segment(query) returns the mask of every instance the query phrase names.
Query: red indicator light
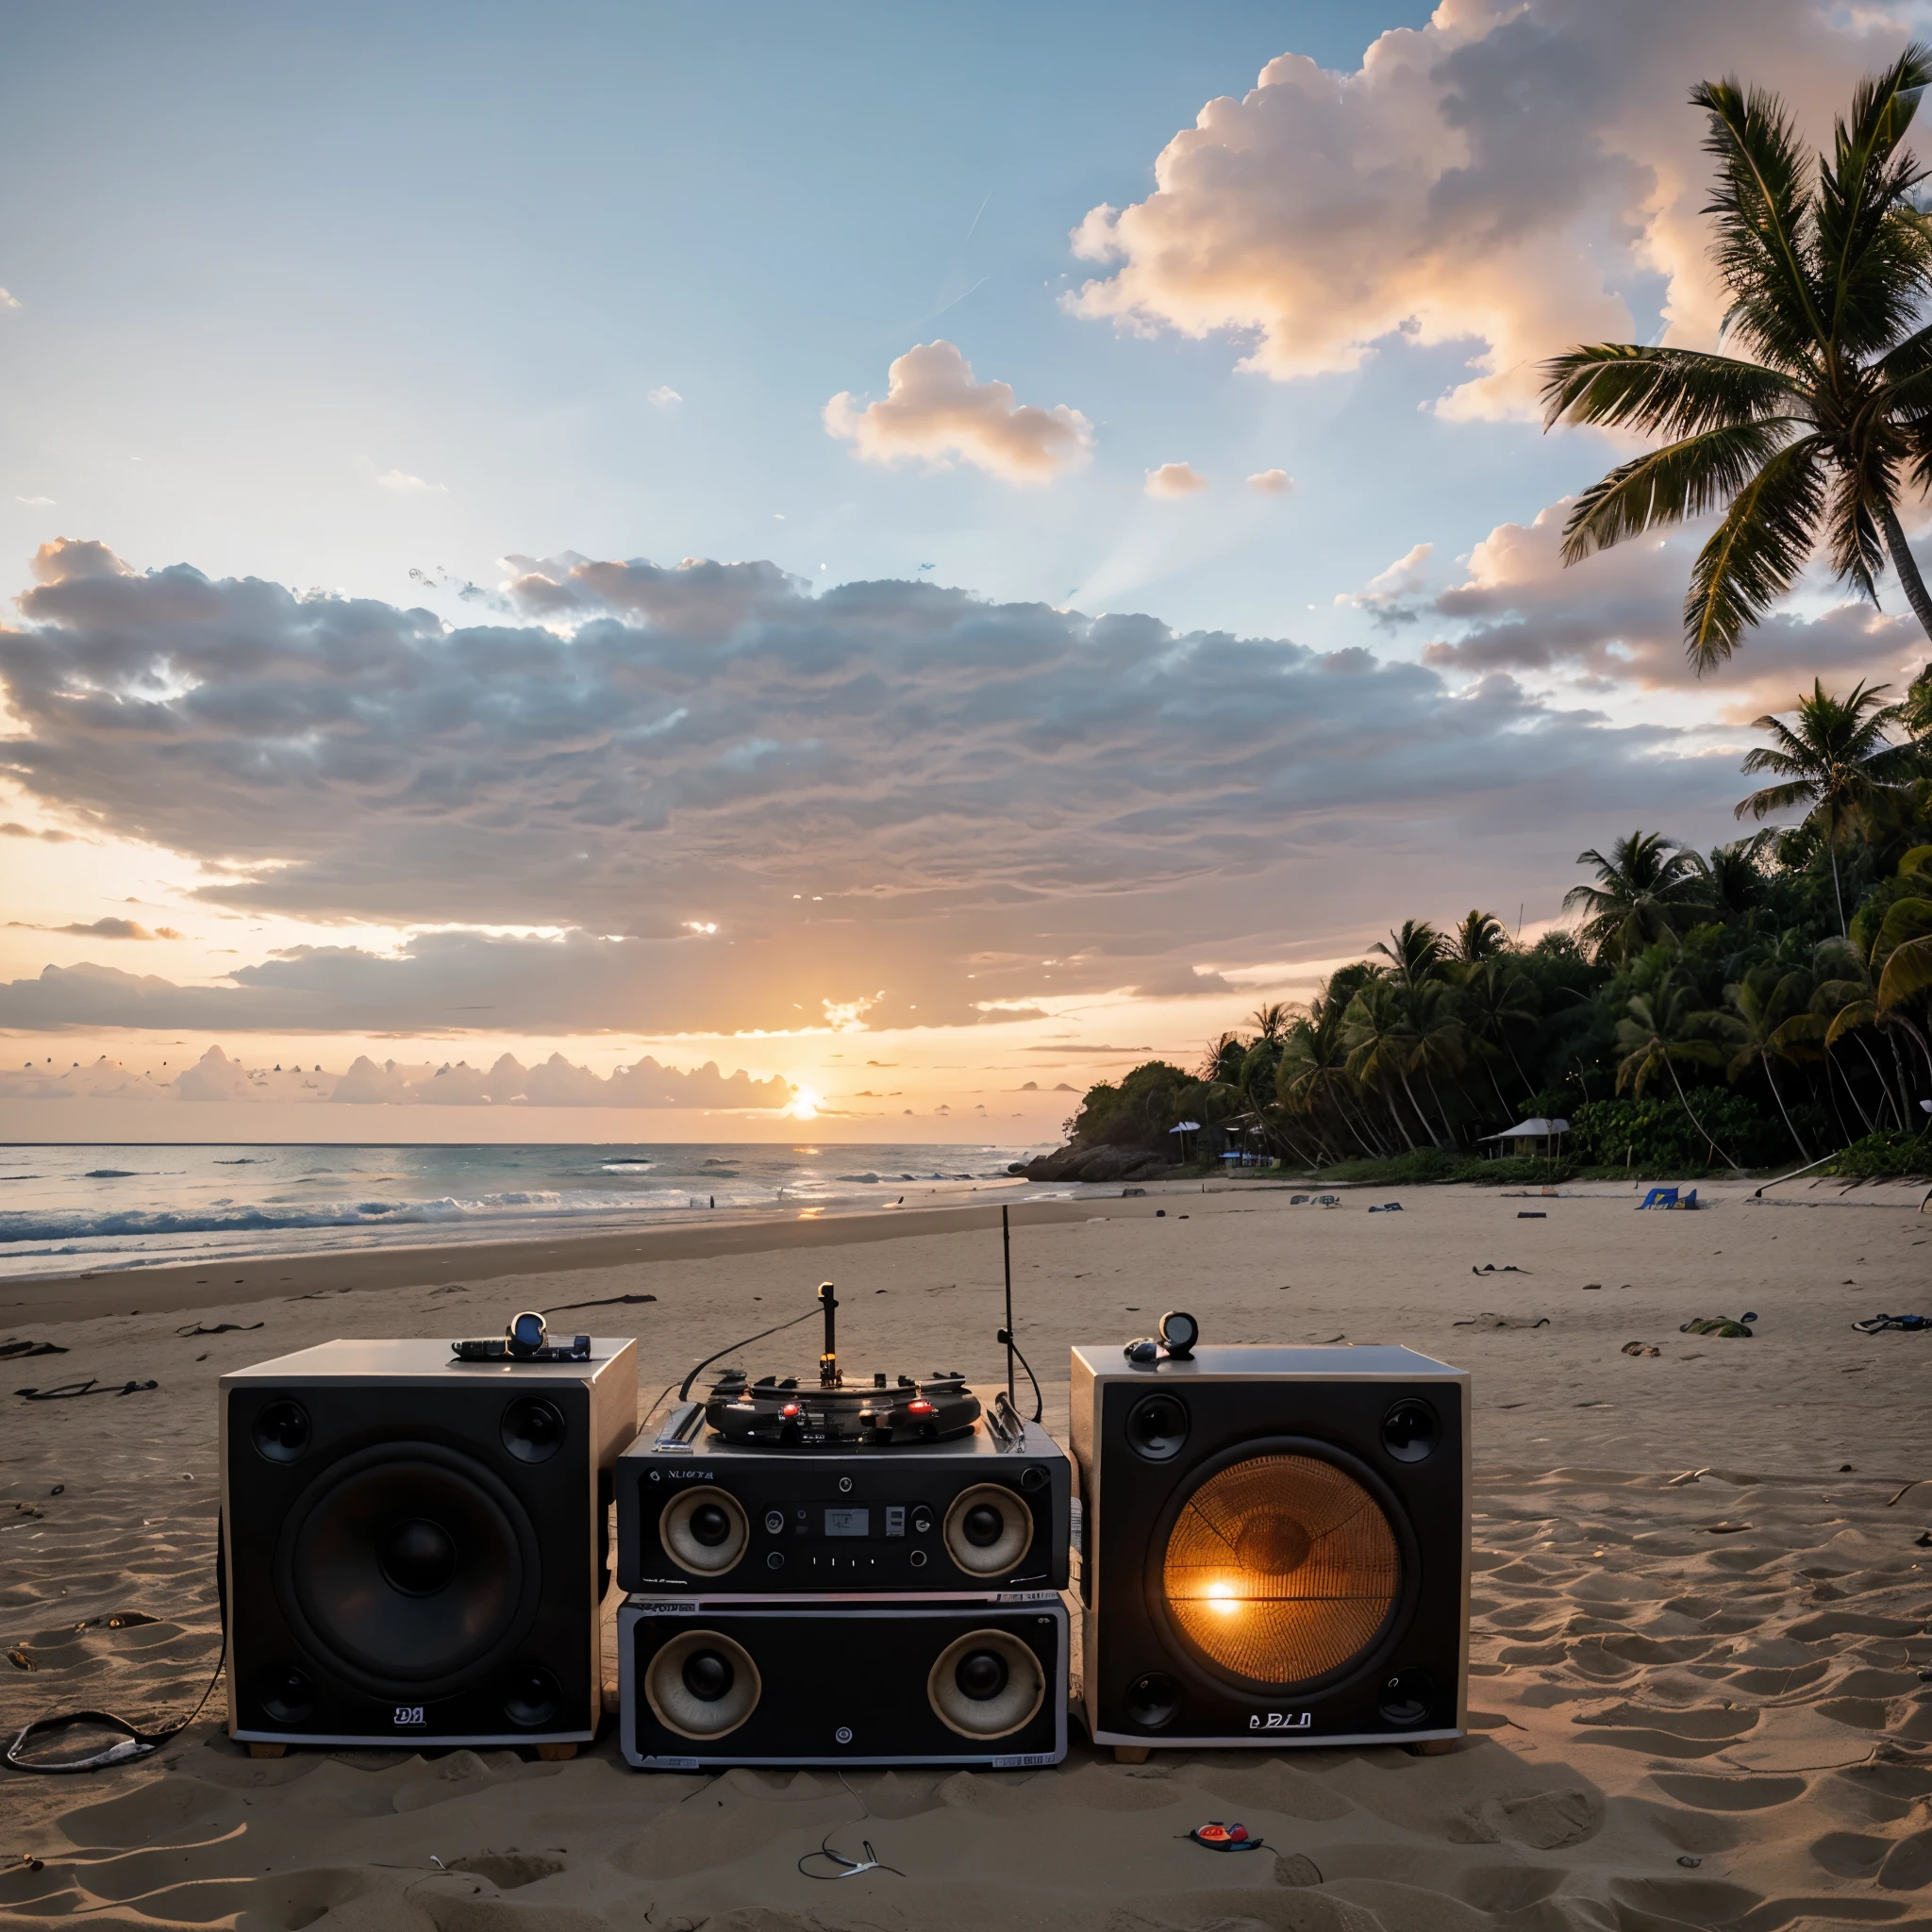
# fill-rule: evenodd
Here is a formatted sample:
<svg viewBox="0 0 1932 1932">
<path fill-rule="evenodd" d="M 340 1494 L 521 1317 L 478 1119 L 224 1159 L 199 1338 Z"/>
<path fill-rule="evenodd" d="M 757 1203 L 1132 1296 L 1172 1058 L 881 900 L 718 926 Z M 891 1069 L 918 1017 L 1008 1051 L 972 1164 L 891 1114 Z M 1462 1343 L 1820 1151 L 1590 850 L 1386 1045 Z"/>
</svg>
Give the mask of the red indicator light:
<svg viewBox="0 0 1932 1932">
<path fill-rule="evenodd" d="M 791 1403 L 784 1406 L 781 1410 L 781 1415 L 788 1419 L 796 1417 L 800 1411 L 798 1403 Z"/>
<path fill-rule="evenodd" d="M 917 1399 L 907 1405 L 907 1411 L 909 1415 L 921 1417 L 931 1416 L 935 1411 L 932 1404 L 923 1399 Z"/>
</svg>

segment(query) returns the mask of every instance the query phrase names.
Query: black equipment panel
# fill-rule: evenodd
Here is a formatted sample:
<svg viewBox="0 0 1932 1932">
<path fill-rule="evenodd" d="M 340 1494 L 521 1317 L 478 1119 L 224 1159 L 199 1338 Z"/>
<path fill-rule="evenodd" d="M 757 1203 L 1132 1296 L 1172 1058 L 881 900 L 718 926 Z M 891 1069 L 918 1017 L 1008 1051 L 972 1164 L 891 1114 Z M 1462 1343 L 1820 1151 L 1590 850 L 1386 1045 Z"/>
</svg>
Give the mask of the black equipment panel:
<svg viewBox="0 0 1932 1932">
<path fill-rule="evenodd" d="M 624 1753 L 632 1765 L 666 1771 L 748 1765 L 955 1764 L 1010 1769 L 1058 1763 L 1066 1754 L 1067 1611 L 1057 1596 L 958 1602 L 906 1596 L 824 1603 L 790 1598 L 668 1603 L 634 1597 L 618 1613 Z M 679 1685 L 695 1685 L 724 1715 L 709 1719 L 703 1705 L 677 1698 Z M 997 1737 L 965 1735 L 990 1708 Z M 1008 1712 L 974 1693 L 991 1690 L 1012 1702 Z M 1029 1707 L 1024 1676 L 1036 1676 L 1037 1703 Z M 672 1728 L 664 1713 L 685 1719 L 686 1732 Z M 728 1726 L 711 1737 L 686 1734 L 722 1724 Z M 949 1724 L 939 1707 L 949 1702 L 958 1723 Z"/>
<path fill-rule="evenodd" d="M 1027 1423 L 1012 1441 L 1001 1441 L 984 1421 L 955 1440 L 878 1447 L 779 1447 L 731 1441 L 696 1426 L 695 1409 L 676 1410 L 657 1435 L 644 1435 L 617 1459 L 618 1581 L 626 1591 L 684 1595 L 887 1591 L 943 1592 L 1058 1590 L 1067 1583 L 1071 1466 L 1065 1454 L 1039 1425 Z M 683 1496 L 699 1491 L 724 1492 L 724 1509 L 740 1511 L 721 1543 L 723 1568 L 695 1567 L 675 1557 L 666 1517 Z M 995 1511 L 1007 1514 L 1008 1546 L 1020 1550 L 1011 1562 L 981 1557 L 951 1512 L 983 1486 Z M 713 1560 L 686 1544 L 701 1566 Z"/>
</svg>

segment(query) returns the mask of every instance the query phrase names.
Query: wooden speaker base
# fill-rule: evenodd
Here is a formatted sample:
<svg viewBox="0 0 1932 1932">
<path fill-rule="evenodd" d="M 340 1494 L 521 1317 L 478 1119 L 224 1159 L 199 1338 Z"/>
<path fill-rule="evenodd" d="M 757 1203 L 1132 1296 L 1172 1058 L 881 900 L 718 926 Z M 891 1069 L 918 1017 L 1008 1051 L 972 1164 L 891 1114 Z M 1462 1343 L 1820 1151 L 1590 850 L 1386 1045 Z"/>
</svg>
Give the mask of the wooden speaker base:
<svg viewBox="0 0 1932 1932">
<path fill-rule="evenodd" d="M 534 1747 L 539 1760 L 548 1762 L 560 1762 L 572 1760 L 577 1756 L 579 1746 L 573 1742 L 550 1742 L 538 1744 Z"/>
<path fill-rule="evenodd" d="M 1146 1746 L 1116 1744 L 1112 1747 L 1116 1763 L 1134 1765 L 1144 1764 L 1149 1760 L 1150 1749 Z"/>
<path fill-rule="evenodd" d="M 286 1755 L 288 1748 L 287 1743 L 279 1742 L 249 1741 L 245 1747 L 251 1758 L 265 1759 L 280 1758 Z"/>
</svg>

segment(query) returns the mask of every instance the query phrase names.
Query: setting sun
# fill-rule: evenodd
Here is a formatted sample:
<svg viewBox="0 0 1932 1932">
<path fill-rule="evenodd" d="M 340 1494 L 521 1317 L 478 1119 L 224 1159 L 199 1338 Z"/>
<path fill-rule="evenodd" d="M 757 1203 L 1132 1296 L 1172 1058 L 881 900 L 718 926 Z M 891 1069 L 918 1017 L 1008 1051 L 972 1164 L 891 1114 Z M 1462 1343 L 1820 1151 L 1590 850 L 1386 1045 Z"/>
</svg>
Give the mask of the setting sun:
<svg viewBox="0 0 1932 1932">
<path fill-rule="evenodd" d="M 823 1104 L 822 1097 L 813 1088 L 801 1084 L 796 1088 L 795 1096 L 787 1111 L 792 1119 L 805 1120 L 815 1118 Z"/>
</svg>

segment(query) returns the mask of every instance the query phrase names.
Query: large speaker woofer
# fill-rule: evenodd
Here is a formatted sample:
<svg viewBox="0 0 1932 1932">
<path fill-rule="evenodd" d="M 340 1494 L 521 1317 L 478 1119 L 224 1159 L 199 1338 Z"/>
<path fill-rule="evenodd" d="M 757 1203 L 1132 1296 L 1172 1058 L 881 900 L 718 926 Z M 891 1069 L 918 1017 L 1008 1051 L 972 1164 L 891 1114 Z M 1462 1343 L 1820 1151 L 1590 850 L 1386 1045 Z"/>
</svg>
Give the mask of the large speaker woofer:
<svg viewBox="0 0 1932 1932">
<path fill-rule="evenodd" d="M 954 1733 L 974 1740 L 998 1739 L 1026 1726 L 1041 1708 L 1046 1690 L 1044 1674 L 1032 1649 L 1006 1631 L 986 1628 L 966 1632 L 947 1645 L 933 1665 L 927 1680 L 927 1697 L 934 1711 Z"/>
<path fill-rule="evenodd" d="M 363 1449 L 326 1467 L 295 1502 L 281 1528 L 274 1578 L 284 1613 L 304 1645 L 348 1683 L 378 1696 L 425 1697 L 445 1694 L 501 1663 L 522 1642 L 539 1613 L 542 1575 L 536 1533 L 523 1506 L 502 1480 L 475 1458 L 438 1444 L 404 1441 Z"/>
<path fill-rule="evenodd" d="M 644 1674 L 644 1690 L 652 1711 L 667 1728 L 690 1740 L 708 1740 L 723 1737 L 741 1725 L 758 1706 L 762 1688 L 758 1667 L 743 1647 L 720 1632 L 701 1628 L 684 1631 L 656 1651 Z"/>
<path fill-rule="evenodd" d="M 1014 1491 L 999 1484 L 979 1484 L 960 1491 L 946 1512 L 941 1536 L 947 1554 L 958 1568 L 976 1576 L 995 1576 L 1013 1569 L 1026 1554 L 1033 1538 L 1033 1513 Z"/>
<path fill-rule="evenodd" d="M 748 1548 L 750 1533 L 747 1516 L 736 1497 L 722 1488 L 704 1484 L 680 1492 L 662 1511 L 658 1529 L 663 1546 L 674 1561 L 688 1573 L 707 1576 L 720 1575 L 737 1565 Z"/>
<path fill-rule="evenodd" d="M 1206 1467 L 1197 1484 L 1179 1497 L 1158 1550 L 1159 1595 L 1170 1625 L 1195 1660 L 1222 1678 L 1277 1690 L 1307 1687 L 1365 1663 L 1396 1619 L 1407 1583 L 1403 1546 L 1370 1470 L 1337 1452 L 1312 1453 L 1319 1445 L 1262 1441 Z"/>
</svg>

